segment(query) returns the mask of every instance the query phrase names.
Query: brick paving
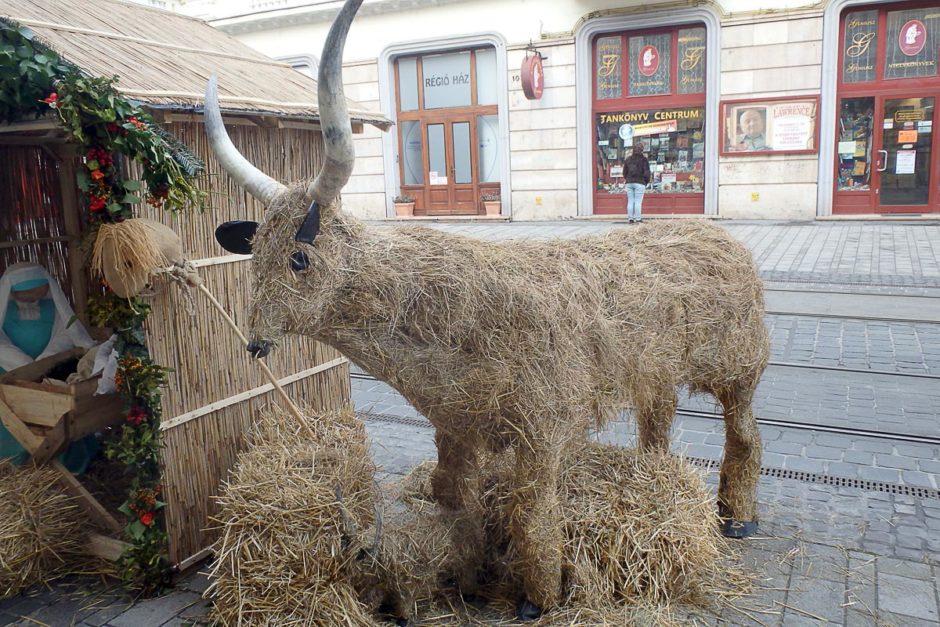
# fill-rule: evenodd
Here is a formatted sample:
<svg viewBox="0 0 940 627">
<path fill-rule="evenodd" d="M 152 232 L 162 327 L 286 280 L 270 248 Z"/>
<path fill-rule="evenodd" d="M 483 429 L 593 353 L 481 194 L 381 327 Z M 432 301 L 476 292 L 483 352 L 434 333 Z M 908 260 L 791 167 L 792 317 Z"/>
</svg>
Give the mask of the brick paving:
<svg viewBox="0 0 940 627">
<path fill-rule="evenodd" d="M 740 543 L 744 559 L 762 578 L 754 594 L 718 617 L 696 616 L 701 623 L 743 625 L 940 625 L 940 500 L 859 487 L 826 485 L 793 479 L 762 475 L 759 488 L 763 535 Z M 767 316 L 775 361 L 878 371 L 878 375 L 828 371 L 824 378 L 809 371 L 772 366 L 759 391 L 756 410 L 761 417 L 871 427 L 881 431 L 902 429 L 939 436 L 937 380 L 890 377 L 886 373 L 940 374 L 940 325 L 776 315 Z M 929 296 L 940 296 L 940 228 L 935 222 L 816 222 L 810 223 L 720 222 L 751 249 L 766 282 L 800 289 Z M 940 489 L 940 451 L 937 446 L 762 424 L 764 467 L 905 486 Z M 0 603 L 0 625 L 160 626 L 193 624 L 206 615 L 205 575 L 189 573 L 168 596 L 137 602 L 129 599 L 113 584 L 86 577 L 72 578 Z M 355 377 L 352 382 L 357 410 L 365 412 L 373 453 L 386 481 L 397 480 L 416 464 L 434 457 L 433 431 L 414 409 L 383 383 Z M 557 223 L 434 223 L 431 227 L 491 239 L 518 237 L 564 237 L 630 227 L 615 222 L 569 221 Z M 691 457 L 717 460 L 724 440 L 721 421 L 680 415 L 673 425 L 674 450 Z M 596 438 L 628 445 L 635 439 L 631 420 L 617 421 Z M 708 401 L 682 399 L 682 405 L 708 408 Z M 706 481 L 714 489 L 717 474 L 710 470 Z"/>
</svg>

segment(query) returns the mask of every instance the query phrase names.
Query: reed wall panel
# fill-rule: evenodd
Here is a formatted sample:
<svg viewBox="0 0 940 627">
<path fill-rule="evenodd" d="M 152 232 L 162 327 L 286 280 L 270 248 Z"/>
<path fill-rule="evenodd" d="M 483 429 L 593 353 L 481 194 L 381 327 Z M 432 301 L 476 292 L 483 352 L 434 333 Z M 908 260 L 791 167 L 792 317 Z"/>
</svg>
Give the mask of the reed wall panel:
<svg viewBox="0 0 940 627">
<path fill-rule="evenodd" d="M 163 421 L 193 412 L 268 383 L 224 320 L 199 291 L 192 291 L 192 302 L 177 285 L 161 286 L 152 300 L 153 312 L 146 322 L 147 343 L 154 361 L 172 369 L 162 399 Z M 219 409 L 165 429 L 163 460 L 171 557 L 175 564 L 201 551 L 214 539 L 206 530 L 215 507 L 213 498 L 236 458 L 243 441 L 243 435 L 261 406 L 276 400 L 270 392 Z M 173 122 L 164 126 L 206 162 L 207 174 L 198 182 L 209 195 L 205 211 L 177 215 L 143 206 L 139 215 L 163 222 L 180 234 L 186 256 L 192 261 L 229 255 L 215 242 L 214 231 L 219 223 L 236 219 L 262 220 L 264 207 L 246 193 L 220 168 L 210 151 L 201 122 Z M 226 127 L 235 146 L 256 166 L 284 184 L 309 179 L 317 173 L 324 157 L 320 132 L 300 129 L 283 129 L 231 123 Z M 245 329 L 250 291 L 250 261 L 240 260 L 199 267 L 200 277 L 241 328 Z M 347 363 L 287 385 L 290 397 L 317 410 L 335 409 L 350 404 L 349 367 Z M 334 360 L 340 355 L 331 348 L 303 337 L 289 336 L 267 359 L 273 373 L 280 379 Z"/>
</svg>

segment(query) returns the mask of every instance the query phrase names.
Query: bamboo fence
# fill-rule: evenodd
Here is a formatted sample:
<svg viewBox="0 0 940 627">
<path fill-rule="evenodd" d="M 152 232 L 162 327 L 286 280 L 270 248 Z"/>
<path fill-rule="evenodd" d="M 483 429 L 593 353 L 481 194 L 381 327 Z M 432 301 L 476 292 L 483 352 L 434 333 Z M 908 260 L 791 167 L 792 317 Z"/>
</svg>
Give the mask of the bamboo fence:
<svg viewBox="0 0 940 627">
<path fill-rule="evenodd" d="M 148 347 L 155 362 L 172 368 L 169 384 L 163 395 L 164 483 L 171 561 L 181 564 L 207 547 L 215 537 L 209 522 L 216 509 L 212 497 L 233 464 L 242 444 L 242 435 L 262 405 L 278 401 L 257 365 L 251 362 L 243 345 L 214 308 L 197 290 L 192 293 L 194 308 L 179 288 L 170 284 L 156 296 L 146 326 Z M 174 122 L 166 128 L 206 162 L 208 175 L 201 181 L 209 195 L 206 211 L 178 216 L 151 209 L 142 210 L 142 216 L 162 221 L 178 231 L 189 259 L 197 266 L 201 279 L 240 326 L 244 327 L 250 291 L 249 262 L 245 257 L 227 254 L 214 240 L 214 228 L 229 219 L 260 219 L 264 209 L 232 181 L 212 158 L 201 122 Z M 268 358 L 268 364 L 292 398 L 317 410 L 334 409 L 350 405 L 349 364 L 337 351 L 305 338 L 291 337 Z M 309 178 L 317 171 L 322 159 L 322 143 L 319 132 L 299 129 L 280 129 L 240 124 L 228 129 L 236 146 L 250 161 L 275 178 L 287 182 Z"/>
</svg>

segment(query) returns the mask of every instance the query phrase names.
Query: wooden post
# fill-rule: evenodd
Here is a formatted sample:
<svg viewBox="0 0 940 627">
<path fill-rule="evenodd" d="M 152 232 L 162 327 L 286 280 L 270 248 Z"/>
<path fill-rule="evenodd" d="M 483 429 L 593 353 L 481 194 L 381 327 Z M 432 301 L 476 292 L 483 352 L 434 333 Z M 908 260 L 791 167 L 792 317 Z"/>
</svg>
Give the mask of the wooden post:
<svg viewBox="0 0 940 627">
<path fill-rule="evenodd" d="M 88 282 L 86 272 L 87 265 L 80 247 L 82 235 L 81 207 L 78 199 L 79 191 L 75 167 L 78 156 L 74 145 L 68 144 L 55 147 L 60 163 L 60 191 L 65 229 L 68 237 L 68 256 L 69 276 L 76 315 L 86 323 L 85 314 L 88 297 Z"/>
</svg>

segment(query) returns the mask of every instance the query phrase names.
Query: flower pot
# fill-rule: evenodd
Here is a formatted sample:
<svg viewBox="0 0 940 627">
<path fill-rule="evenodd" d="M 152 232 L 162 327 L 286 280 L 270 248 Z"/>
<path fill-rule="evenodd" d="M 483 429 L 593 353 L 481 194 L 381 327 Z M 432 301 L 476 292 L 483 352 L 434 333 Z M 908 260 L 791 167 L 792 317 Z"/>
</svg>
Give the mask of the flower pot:
<svg viewBox="0 0 940 627">
<path fill-rule="evenodd" d="M 408 217 L 413 216 L 413 214 L 415 203 L 411 202 L 412 203 L 394 203 L 395 209 L 395 213 L 396 217 Z"/>
<path fill-rule="evenodd" d="M 484 208 L 485 210 L 485 214 L 489 216 L 497 216 L 501 215 L 501 201 L 483 201 Z"/>
</svg>

